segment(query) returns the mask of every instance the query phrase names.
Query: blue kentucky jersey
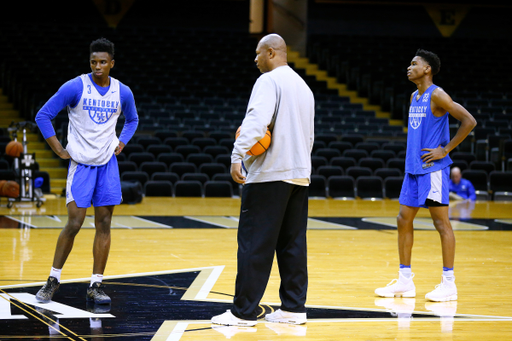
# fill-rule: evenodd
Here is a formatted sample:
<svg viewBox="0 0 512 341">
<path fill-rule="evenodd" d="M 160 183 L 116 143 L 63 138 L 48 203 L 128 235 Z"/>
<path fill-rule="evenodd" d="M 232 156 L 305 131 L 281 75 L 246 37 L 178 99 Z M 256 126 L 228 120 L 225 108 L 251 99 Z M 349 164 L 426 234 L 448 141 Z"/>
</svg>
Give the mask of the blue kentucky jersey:
<svg viewBox="0 0 512 341">
<path fill-rule="evenodd" d="M 440 145 L 444 148 L 450 141 L 448 113 L 440 117 L 434 116 L 431 109 L 431 93 L 439 87 L 435 85 L 431 85 L 418 99 L 418 90 L 413 94 L 409 110 L 408 121 L 408 130 L 405 172 L 413 174 L 424 174 L 439 170 L 449 166 L 452 162 L 448 154 L 445 158 L 428 163 L 423 162 L 421 158 L 422 155 L 429 152 L 421 150 L 425 148 L 436 148 Z"/>
</svg>

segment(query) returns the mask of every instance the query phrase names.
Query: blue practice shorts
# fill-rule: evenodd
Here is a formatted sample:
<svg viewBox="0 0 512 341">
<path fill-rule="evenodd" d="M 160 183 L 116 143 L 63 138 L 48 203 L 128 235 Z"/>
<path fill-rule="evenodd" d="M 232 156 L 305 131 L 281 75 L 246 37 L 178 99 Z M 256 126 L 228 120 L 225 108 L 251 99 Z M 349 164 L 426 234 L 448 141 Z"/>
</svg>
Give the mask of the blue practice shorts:
<svg viewBox="0 0 512 341">
<path fill-rule="evenodd" d="M 118 205 L 122 202 L 122 196 L 118 164 L 116 156 L 114 154 L 107 164 L 99 166 L 95 166 L 80 164 L 70 159 L 66 188 L 66 205 L 75 200 L 77 207 L 86 208 L 91 206 L 91 202 L 94 207 Z"/>
<path fill-rule="evenodd" d="M 449 189 L 450 167 L 446 167 L 443 169 L 429 173 L 416 175 L 407 173 L 405 174 L 399 198 L 399 203 L 407 206 L 428 208 L 428 206 L 434 206 L 449 205 Z M 432 201 L 436 203 L 431 204 L 427 204 L 427 199 Z"/>
</svg>

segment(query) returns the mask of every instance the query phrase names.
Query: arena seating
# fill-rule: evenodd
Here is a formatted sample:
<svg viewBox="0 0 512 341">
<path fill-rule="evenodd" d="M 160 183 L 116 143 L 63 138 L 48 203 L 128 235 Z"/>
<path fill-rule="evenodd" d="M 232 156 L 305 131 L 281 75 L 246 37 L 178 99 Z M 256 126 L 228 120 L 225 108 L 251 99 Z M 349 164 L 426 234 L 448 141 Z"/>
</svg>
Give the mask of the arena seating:
<svg viewBox="0 0 512 341">
<path fill-rule="evenodd" d="M 122 180 L 141 181 L 149 194 L 213 196 L 216 188 L 236 196 L 240 195 L 240 186 L 229 179 L 230 154 L 234 140 L 234 133 L 242 121 L 253 84 L 260 74 L 253 62 L 257 39 L 244 33 L 153 28 L 149 29 L 133 26 L 117 28 L 70 26 L 68 30 L 56 30 L 49 25 L 3 25 L 0 41 L 5 48 L 0 56 L 0 85 L 14 102 L 26 119 L 32 120 L 40 107 L 65 81 L 89 70 L 85 59 L 89 42 L 103 35 L 116 43 L 116 65 L 111 74 L 130 87 L 134 94 L 140 117 L 139 130 L 118 158 Z M 357 179 L 369 179 L 383 190 L 376 191 L 376 198 L 385 198 L 387 193 L 396 195 L 396 179 L 404 175 L 405 135 L 401 126 L 390 125 L 388 119 L 379 117 L 327 87 L 326 83 L 306 74 L 304 70 L 296 69 L 314 91 L 316 103 L 315 130 L 316 140 L 312 157 L 314 182 L 311 188 L 311 197 L 338 197 L 351 198 L 357 196 Z M 505 169 L 511 154 L 512 127 L 510 120 L 512 109 L 509 80 L 498 75 L 493 63 L 508 54 L 498 42 L 461 39 L 441 39 L 429 38 L 421 43 L 440 53 L 444 67 L 436 79 L 453 97 L 475 115 L 479 124 L 465 143 L 452 152 L 456 164 L 464 169 L 485 169 L 487 173 Z M 392 114 L 394 119 L 403 119 L 408 99 L 414 88 L 404 74 L 418 44 L 416 40 L 379 37 L 322 36 L 309 36 L 307 57 L 341 82 Z M 53 120 L 59 137 L 64 144 L 67 130 L 67 114 L 64 110 Z M 121 131 L 125 119 L 121 115 L 116 130 Z M 229 55 L 225 54 L 221 46 L 230 46 Z M 452 120 L 451 131 L 456 132 L 456 122 Z M 158 181 L 166 182 L 159 192 Z M 195 177 L 190 174 L 203 174 L 207 177 Z M 47 67 L 58 62 L 58 68 Z M 223 182 L 229 182 L 231 193 Z"/>
</svg>

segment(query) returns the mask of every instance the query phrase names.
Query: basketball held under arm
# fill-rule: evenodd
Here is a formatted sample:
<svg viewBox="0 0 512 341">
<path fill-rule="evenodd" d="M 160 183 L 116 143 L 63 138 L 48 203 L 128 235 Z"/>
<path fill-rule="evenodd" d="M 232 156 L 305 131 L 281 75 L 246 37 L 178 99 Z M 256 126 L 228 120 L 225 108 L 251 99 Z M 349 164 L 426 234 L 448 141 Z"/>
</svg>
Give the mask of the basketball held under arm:
<svg viewBox="0 0 512 341">
<path fill-rule="evenodd" d="M 271 123 L 274 114 L 276 110 L 276 106 L 277 90 L 275 84 L 268 74 L 262 74 L 258 79 L 252 91 L 247 110 L 246 115 L 242 123 L 240 136 L 235 141 L 232 159 L 232 163 L 236 163 L 242 160 L 246 153 L 260 140 L 266 136 L 267 128 Z"/>
</svg>

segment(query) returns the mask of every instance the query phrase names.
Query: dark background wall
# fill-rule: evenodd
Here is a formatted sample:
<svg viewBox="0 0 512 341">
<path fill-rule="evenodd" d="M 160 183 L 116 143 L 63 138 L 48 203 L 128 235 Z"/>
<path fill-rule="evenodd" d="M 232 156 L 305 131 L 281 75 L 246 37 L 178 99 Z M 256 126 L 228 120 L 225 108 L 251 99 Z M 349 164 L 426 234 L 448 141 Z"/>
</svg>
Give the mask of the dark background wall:
<svg viewBox="0 0 512 341">
<path fill-rule="evenodd" d="M 309 16 L 308 25 L 310 34 L 340 34 L 390 36 L 442 36 L 433 21 L 428 14 L 423 3 L 417 3 L 405 1 L 401 4 L 394 1 L 389 3 L 376 1 L 370 2 L 360 1 L 364 4 L 355 4 L 355 2 L 325 2 L 310 0 L 308 11 Z M 509 19 L 512 14 L 512 7 L 506 2 L 501 2 L 500 6 L 495 2 L 489 1 L 466 5 L 469 9 L 467 14 L 453 34 L 457 38 L 468 37 L 494 39 L 509 39 L 512 31 L 512 26 Z M 463 5 L 441 5 L 436 6 L 447 8 L 455 8 Z M 434 2 L 429 2 L 432 7 Z M 456 1 L 449 1 L 450 4 Z"/>
<path fill-rule="evenodd" d="M 338 34 L 404 36 L 441 36 L 424 7 L 424 3 L 405 1 L 336 1 L 308 0 L 308 30 L 310 34 Z M 178 1 L 134 0 L 133 4 L 119 24 L 121 26 L 133 25 L 142 26 L 161 26 L 179 28 L 201 28 L 210 30 L 223 29 L 248 32 L 250 0 L 196 0 Z M 93 0 L 53 1 L 12 1 L 2 4 L 2 22 L 7 23 L 45 24 L 56 26 L 73 24 L 84 25 L 107 25 Z M 512 26 L 509 19 L 512 15 L 512 6 L 502 1 L 453 1 L 449 4 L 468 4 L 470 9 L 452 37 L 472 37 L 494 39 L 494 38 L 509 39 Z M 116 10 L 121 0 L 104 0 L 100 7 Z M 432 5 L 437 1 L 428 1 Z"/>
</svg>

